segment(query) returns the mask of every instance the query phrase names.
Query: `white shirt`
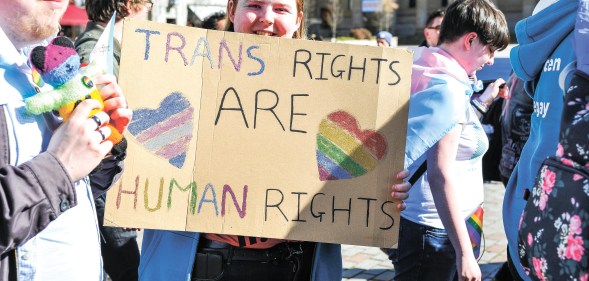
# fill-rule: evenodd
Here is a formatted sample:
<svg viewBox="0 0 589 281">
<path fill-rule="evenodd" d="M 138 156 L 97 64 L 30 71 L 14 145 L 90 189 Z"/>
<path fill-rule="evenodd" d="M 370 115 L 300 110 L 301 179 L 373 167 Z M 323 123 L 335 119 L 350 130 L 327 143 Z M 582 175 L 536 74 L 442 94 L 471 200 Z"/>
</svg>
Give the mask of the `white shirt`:
<svg viewBox="0 0 589 281">
<path fill-rule="evenodd" d="M 78 205 L 68 210 L 51 223 L 42 231 L 17 249 L 18 280 L 102 280 L 102 265 L 100 251 L 100 239 L 93 199 L 89 183 L 87 178 L 76 182 L 75 187 Z M 29 49 L 16 50 L 0 27 L 0 106 L 5 107 L 8 126 L 10 154 L 10 164 L 15 166 L 24 163 L 40 153 L 46 150 L 54 128 L 61 122 L 55 118 L 47 118 L 41 115 L 33 116 L 25 112 L 23 99 L 36 93 L 31 80 L 31 70 L 27 63 Z"/>
<path fill-rule="evenodd" d="M 459 145 L 455 163 L 457 193 L 459 206 L 451 206 L 459 209 L 465 221 L 483 202 L 484 198 L 484 191 L 482 173 L 482 158 L 488 147 L 488 139 L 475 112 L 473 111 L 472 107 L 467 105 L 467 111 L 463 120 L 458 126 L 463 126 L 462 132 L 460 136 Z M 409 193 L 409 197 L 405 202 L 407 208 L 400 215 L 413 222 L 424 225 L 437 228 L 444 229 L 444 227 L 436 209 L 427 177 L 427 170 L 413 186 Z M 465 99 L 470 97 L 465 96 Z"/>
</svg>

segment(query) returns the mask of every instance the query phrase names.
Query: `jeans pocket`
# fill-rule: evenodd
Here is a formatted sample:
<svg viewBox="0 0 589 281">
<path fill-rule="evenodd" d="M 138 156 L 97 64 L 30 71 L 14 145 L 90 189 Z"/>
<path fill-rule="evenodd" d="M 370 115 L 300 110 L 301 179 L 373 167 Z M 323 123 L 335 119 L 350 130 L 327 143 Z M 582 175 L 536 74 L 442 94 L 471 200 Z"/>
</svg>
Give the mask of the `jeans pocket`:
<svg viewBox="0 0 589 281">
<path fill-rule="evenodd" d="M 437 254 L 444 253 L 454 253 L 454 249 L 450 240 L 445 230 L 444 229 L 428 228 L 425 233 L 424 249 L 426 253 L 439 253 Z"/>
</svg>

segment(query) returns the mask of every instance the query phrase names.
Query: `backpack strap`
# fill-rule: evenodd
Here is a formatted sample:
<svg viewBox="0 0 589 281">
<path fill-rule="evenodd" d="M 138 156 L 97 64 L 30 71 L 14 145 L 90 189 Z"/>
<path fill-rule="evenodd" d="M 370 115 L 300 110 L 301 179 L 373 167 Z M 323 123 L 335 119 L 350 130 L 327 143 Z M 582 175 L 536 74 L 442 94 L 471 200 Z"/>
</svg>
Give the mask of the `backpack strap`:
<svg viewBox="0 0 589 281">
<path fill-rule="evenodd" d="M 418 179 L 424 174 L 427 169 L 427 158 L 420 166 L 417 170 L 412 176 L 409 180 L 409 183 L 413 186 Z"/>
</svg>

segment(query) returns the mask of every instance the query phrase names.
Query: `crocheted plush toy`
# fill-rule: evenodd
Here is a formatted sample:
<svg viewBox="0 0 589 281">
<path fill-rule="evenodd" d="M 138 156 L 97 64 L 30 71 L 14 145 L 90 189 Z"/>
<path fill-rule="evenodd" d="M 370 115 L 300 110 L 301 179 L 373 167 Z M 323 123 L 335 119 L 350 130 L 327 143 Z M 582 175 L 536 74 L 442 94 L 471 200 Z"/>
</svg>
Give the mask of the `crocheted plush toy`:
<svg viewBox="0 0 589 281">
<path fill-rule="evenodd" d="M 92 116 L 103 109 L 104 104 L 99 92 L 90 78 L 80 73 L 80 58 L 74 47 L 73 41 L 66 37 L 55 37 L 47 47 L 40 46 L 35 47 L 30 54 L 30 61 L 34 70 L 39 73 L 44 82 L 53 86 L 53 90 L 39 93 L 29 98 L 25 99 L 25 106 L 27 111 L 32 114 L 40 114 L 52 111 L 55 111 L 63 118 L 64 122 L 68 120 L 75 107 L 82 101 L 86 99 L 94 99 L 100 102 L 102 108 L 91 111 L 90 116 Z M 123 136 L 110 123 L 104 126 L 111 128 L 111 134 L 107 139 L 116 145 L 123 140 Z"/>
</svg>

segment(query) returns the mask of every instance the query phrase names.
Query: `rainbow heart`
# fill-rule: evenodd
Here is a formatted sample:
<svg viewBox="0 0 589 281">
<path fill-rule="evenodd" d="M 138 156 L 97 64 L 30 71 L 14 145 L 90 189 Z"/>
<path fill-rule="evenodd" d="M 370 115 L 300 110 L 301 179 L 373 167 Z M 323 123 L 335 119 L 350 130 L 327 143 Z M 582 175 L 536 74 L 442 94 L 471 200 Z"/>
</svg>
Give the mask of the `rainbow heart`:
<svg viewBox="0 0 589 281">
<path fill-rule="evenodd" d="M 181 93 L 173 92 L 162 101 L 159 108 L 155 109 L 139 109 L 133 111 L 133 120 L 128 127 L 129 132 L 149 151 L 160 157 L 167 159 L 169 163 L 176 167 L 181 168 L 184 164 L 189 143 L 192 138 L 193 126 L 193 118 L 194 110 L 190 103 Z"/>
<path fill-rule="evenodd" d="M 386 153 L 387 145 L 384 137 L 378 133 L 372 130 L 360 130 L 359 124 L 355 117 L 348 113 L 343 111 L 339 111 L 329 114 L 326 118 L 321 121 L 317 138 L 317 159 L 320 181 L 346 179 L 360 176 L 374 169 L 378 165 L 378 161 L 382 159 Z"/>
</svg>

